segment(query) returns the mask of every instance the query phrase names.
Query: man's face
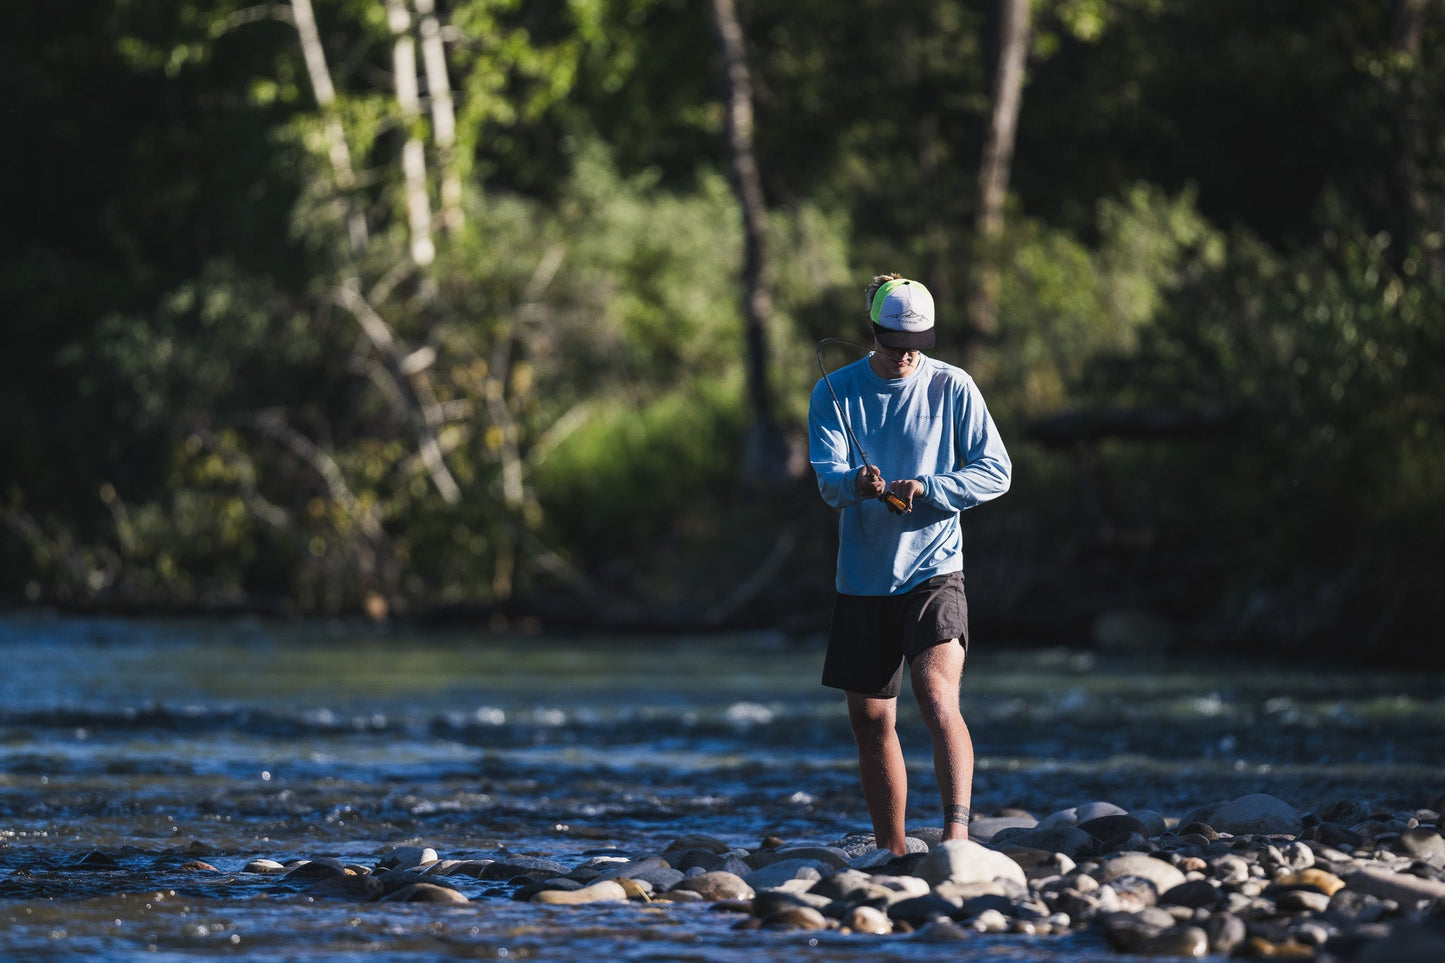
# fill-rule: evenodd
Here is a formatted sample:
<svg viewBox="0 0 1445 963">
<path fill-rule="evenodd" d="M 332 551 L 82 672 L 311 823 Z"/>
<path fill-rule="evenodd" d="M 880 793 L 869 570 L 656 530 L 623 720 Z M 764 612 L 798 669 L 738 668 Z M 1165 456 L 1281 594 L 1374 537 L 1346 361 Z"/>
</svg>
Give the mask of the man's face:
<svg viewBox="0 0 1445 963">
<path fill-rule="evenodd" d="M 875 342 L 875 349 L 871 361 L 872 369 L 881 377 L 892 379 L 908 377 L 915 371 L 922 353 L 917 350 L 907 350 L 883 347 Z"/>
</svg>

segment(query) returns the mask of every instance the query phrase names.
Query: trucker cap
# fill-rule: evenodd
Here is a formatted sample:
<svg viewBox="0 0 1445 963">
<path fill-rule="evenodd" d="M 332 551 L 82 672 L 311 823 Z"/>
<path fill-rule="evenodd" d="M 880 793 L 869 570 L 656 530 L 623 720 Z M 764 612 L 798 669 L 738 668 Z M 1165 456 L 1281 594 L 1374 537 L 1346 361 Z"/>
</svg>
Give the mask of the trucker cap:
<svg viewBox="0 0 1445 963">
<path fill-rule="evenodd" d="M 919 282 L 896 277 L 881 285 L 874 294 L 871 309 L 871 317 L 875 339 L 883 347 L 902 350 L 921 350 L 933 348 L 935 342 L 934 322 L 935 310 L 933 298 L 925 286 Z"/>
</svg>

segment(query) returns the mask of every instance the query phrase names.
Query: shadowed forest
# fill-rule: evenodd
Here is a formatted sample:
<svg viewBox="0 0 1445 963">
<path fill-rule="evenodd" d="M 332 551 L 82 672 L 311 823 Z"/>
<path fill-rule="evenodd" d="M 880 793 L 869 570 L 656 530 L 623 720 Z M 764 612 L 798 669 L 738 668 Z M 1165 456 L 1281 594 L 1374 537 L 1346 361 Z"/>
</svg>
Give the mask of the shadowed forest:
<svg viewBox="0 0 1445 963">
<path fill-rule="evenodd" d="M 801 0 L 60 0 L 7 10 L 0 73 L 7 94 L 0 371 L 0 604 L 104 612 L 242 612 L 668 630 L 768 627 L 804 634 L 826 627 L 831 601 L 835 525 L 806 464 L 806 406 L 822 337 L 868 338 L 862 291 L 872 274 L 896 270 L 926 282 L 939 302 L 938 358 L 964 366 L 978 381 L 1015 461 L 1014 489 L 964 517 L 974 632 L 1005 640 L 1439 665 L 1445 517 L 1445 6 L 1438 0 L 932 0 L 911 4 Z M 835 346 L 822 355 L 830 370 L 855 358 Z"/>
</svg>

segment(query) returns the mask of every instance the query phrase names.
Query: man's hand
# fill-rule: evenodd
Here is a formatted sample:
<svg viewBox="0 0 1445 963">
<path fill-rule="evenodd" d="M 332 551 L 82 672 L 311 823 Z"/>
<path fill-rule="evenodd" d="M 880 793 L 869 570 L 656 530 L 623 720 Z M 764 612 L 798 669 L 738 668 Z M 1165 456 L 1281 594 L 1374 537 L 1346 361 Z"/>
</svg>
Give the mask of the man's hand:
<svg viewBox="0 0 1445 963">
<path fill-rule="evenodd" d="M 914 479 L 895 480 L 887 486 L 887 491 L 901 499 L 908 507 L 904 510 L 911 512 L 913 499 L 917 496 L 922 495 L 925 487 L 918 481 Z"/>
<path fill-rule="evenodd" d="M 878 468 L 874 466 L 868 465 L 859 470 L 855 483 L 859 493 L 866 498 L 875 498 L 883 494 L 886 488 L 886 484 L 882 478 Z"/>
</svg>

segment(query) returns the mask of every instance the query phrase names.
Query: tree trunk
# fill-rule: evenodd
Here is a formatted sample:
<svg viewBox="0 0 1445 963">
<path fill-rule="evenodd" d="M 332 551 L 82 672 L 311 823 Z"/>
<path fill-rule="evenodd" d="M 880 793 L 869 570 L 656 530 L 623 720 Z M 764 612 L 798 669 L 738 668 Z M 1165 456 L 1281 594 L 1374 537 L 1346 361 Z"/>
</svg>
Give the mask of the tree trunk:
<svg viewBox="0 0 1445 963">
<path fill-rule="evenodd" d="M 742 279 L 746 350 L 746 367 L 753 418 L 743 468 L 748 478 L 763 482 L 785 479 L 792 473 L 785 445 L 775 419 L 772 394 L 767 368 L 766 320 L 772 309 L 767 288 L 767 237 L 766 210 L 753 142 L 753 110 L 751 80 L 746 60 L 745 41 L 734 0 L 712 0 L 711 5 L 724 66 L 723 80 L 729 151 L 735 192 L 742 213 L 744 240 Z"/>
<path fill-rule="evenodd" d="M 435 13 L 434 0 L 412 0 L 418 15 L 423 57 L 441 185 L 440 213 L 443 231 L 455 234 L 464 224 L 461 183 L 455 162 L 456 120 L 440 25 Z"/>
<path fill-rule="evenodd" d="M 346 204 L 349 235 L 353 251 L 362 251 L 368 243 L 368 232 L 363 213 L 354 196 L 357 181 L 341 123 L 335 108 L 336 96 L 329 72 L 311 0 L 291 0 L 293 15 L 313 92 L 325 118 L 325 135 L 336 184 Z"/>
<path fill-rule="evenodd" d="M 1394 208 L 1392 258 L 1397 265 L 1407 257 L 1407 249 L 1429 225 L 1429 203 L 1423 183 L 1421 165 L 1427 154 L 1424 109 L 1425 92 L 1422 77 L 1423 66 L 1421 60 L 1426 10 L 1430 0 L 1396 0 L 1391 35 L 1391 50 L 1407 72 L 1400 89 L 1400 99 L 1396 107 L 1396 153 L 1393 176 Z M 1437 273 L 1445 266 L 1445 254 L 1436 250 L 1430 257 L 1430 267 Z"/>
<path fill-rule="evenodd" d="M 979 200 L 976 222 L 975 280 L 970 303 L 970 317 L 976 336 L 990 337 L 997 333 L 996 307 L 998 272 L 994 247 L 1003 230 L 1005 206 L 1017 128 L 1031 28 L 1029 0 L 1000 0 L 999 49 L 990 122 L 983 151 L 979 180 Z"/>
<path fill-rule="evenodd" d="M 412 260 L 421 267 L 431 264 L 435 258 L 435 248 L 432 236 L 430 203 L 427 190 L 425 148 L 416 128 L 421 113 L 414 39 L 411 34 L 411 16 L 402 0 L 386 0 L 389 24 L 394 36 L 393 51 L 394 84 L 405 132 L 402 160 Z"/>
</svg>

